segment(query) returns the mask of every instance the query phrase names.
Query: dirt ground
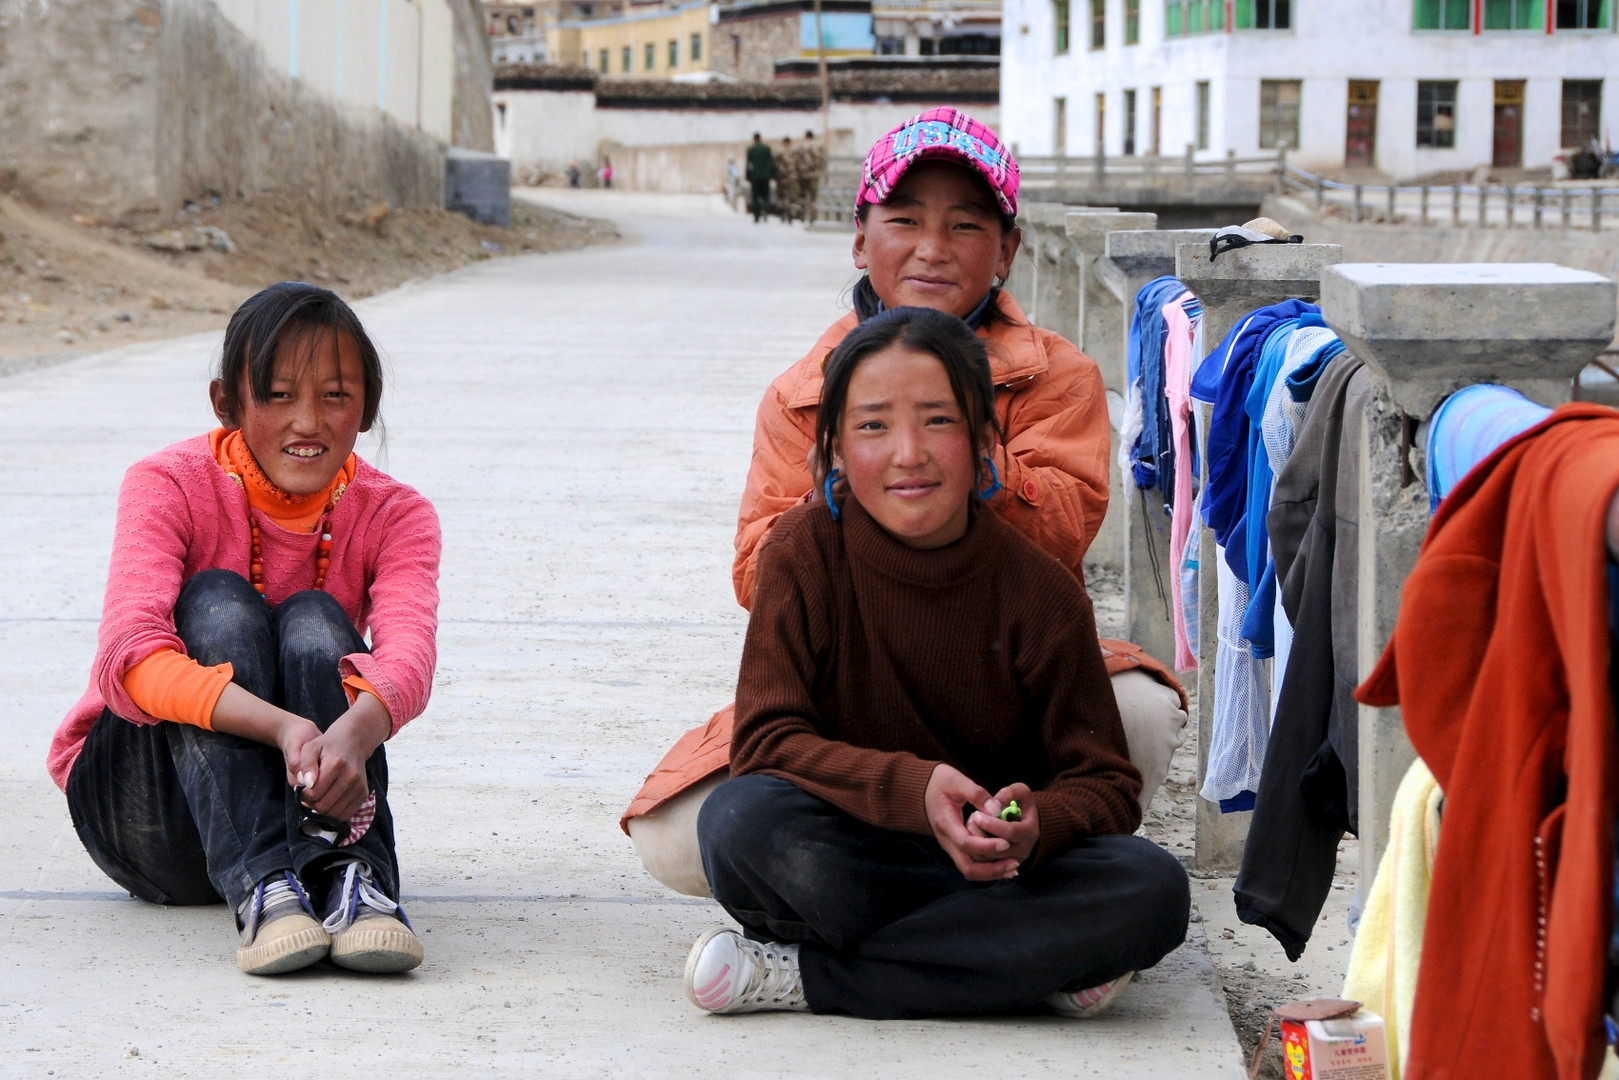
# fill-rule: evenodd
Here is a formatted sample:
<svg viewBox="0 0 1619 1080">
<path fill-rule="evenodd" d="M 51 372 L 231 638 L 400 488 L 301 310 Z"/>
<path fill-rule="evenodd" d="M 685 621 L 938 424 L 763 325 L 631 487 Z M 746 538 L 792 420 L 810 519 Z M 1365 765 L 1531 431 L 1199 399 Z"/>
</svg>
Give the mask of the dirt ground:
<svg viewBox="0 0 1619 1080">
<path fill-rule="evenodd" d="M 437 209 L 391 210 L 383 203 L 352 214 L 319 214 L 286 197 L 273 195 L 237 202 L 190 204 L 170 220 L 148 215 L 105 224 L 63 205 L 0 193 L 0 374 L 134 342 L 223 329 L 231 311 L 252 292 L 278 280 L 305 280 L 325 285 L 352 301 L 482 259 L 574 248 L 617 238 L 613 225 L 514 201 L 510 228 L 482 225 L 459 214 Z"/>
</svg>

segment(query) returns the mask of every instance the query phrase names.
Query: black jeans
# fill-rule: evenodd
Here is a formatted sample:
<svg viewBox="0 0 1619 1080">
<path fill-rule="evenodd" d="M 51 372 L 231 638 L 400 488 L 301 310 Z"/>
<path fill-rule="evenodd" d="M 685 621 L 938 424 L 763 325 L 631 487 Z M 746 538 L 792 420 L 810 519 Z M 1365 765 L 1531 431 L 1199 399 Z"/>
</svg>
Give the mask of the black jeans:
<svg viewBox="0 0 1619 1080">
<path fill-rule="evenodd" d="M 235 910 L 263 877 L 290 868 L 317 898 L 325 896 L 324 868 L 353 856 L 369 863 L 383 892 L 399 897 L 392 817 L 387 805 L 387 764 L 382 746 L 367 763 L 367 780 L 377 797 L 376 816 L 365 836 L 348 847 L 333 849 L 300 834 L 301 811 L 279 748 L 180 723 L 134 724 L 104 710 L 91 729 L 68 779 L 67 796 L 73 823 L 90 857 L 113 881 L 141 899 L 162 904 L 208 904 L 224 898 Z M 338 667 L 341 656 L 368 650 L 336 600 L 314 589 L 297 593 L 273 610 L 243 577 L 225 570 L 208 570 L 194 576 L 183 588 L 175 608 L 176 629 L 190 656 L 206 666 L 230 661 L 235 684 L 326 729 L 349 708 Z"/>
<path fill-rule="evenodd" d="M 878 1019 L 1012 1011 L 1031 1007 L 1053 992 L 1087 988 L 1153 965 L 1184 941 L 1191 901 L 1185 871 L 1175 858 L 1142 837 L 1116 835 L 1091 837 L 1009 881 L 978 885 L 965 880 L 934 839 L 867 825 L 784 779 L 754 774 L 734 779 L 714 790 L 701 809 L 698 827 L 703 860 L 714 896 L 755 940 L 799 943 L 804 993 L 811 1010 Z"/>
</svg>

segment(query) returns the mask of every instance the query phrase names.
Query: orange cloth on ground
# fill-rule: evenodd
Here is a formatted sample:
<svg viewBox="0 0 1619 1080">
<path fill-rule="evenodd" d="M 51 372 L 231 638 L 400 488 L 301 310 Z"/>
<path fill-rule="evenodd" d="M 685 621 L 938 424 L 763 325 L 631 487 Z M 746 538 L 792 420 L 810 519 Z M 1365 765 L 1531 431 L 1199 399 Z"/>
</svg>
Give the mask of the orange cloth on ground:
<svg viewBox="0 0 1619 1080">
<path fill-rule="evenodd" d="M 1445 499 L 1430 527 L 1414 570 L 1405 582 L 1393 638 L 1356 698 L 1368 706 L 1400 705 L 1406 733 L 1446 794 L 1442 837 L 1437 849 L 1411 1025 L 1405 1080 L 1469 1080 L 1480 1077 L 1591 1079 L 1602 1067 L 1605 958 L 1612 913 L 1614 823 L 1619 807 L 1619 741 L 1609 671 L 1611 649 L 1605 534 L 1606 511 L 1619 483 L 1619 413 L 1594 404 L 1570 404 L 1494 452 Z"/>
<path fill-rule="evenodd" d="M 211 730 L 213 710 L 234 672 L 230 663 L 207 667 L 171 649 L 161 649 L 128 670 L 123 685 L 132 700 L 150 716 Z M 352 452 L 327 489 L 307 496 L 288 495 L 266 478 L 239 431 L 220 427 L 209 434 L 209 446 L 222 469 L 241 482 L 251 508 L 279 527 L 292 532 L 314 532 L 326 511 L 354 478 L 357 458 Z M 355 674 L 343 680 L 351 704 L 359 692 L 368 692 L 381 699 L 372 686 L 363 678 Z"/>
</svg>

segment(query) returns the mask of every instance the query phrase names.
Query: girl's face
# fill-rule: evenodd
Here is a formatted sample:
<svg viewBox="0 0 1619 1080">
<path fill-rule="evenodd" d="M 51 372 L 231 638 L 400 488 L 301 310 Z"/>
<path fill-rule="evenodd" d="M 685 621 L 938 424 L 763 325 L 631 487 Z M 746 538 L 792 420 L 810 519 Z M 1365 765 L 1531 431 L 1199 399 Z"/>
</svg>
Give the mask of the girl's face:
<svg viewBox="0 0 1619 1080">
<path fill-rule="evenodd" d="M 359 348 L 350 335 L 320 329 L 290 334 L 281 341 L 276 353 L 268 403 L 258 403 L 252 396 L 248 374 L 244 369 L 239 397 L 242 414 L 237 424 L 223 412 L 223 384 L 217 379 L 211 388 L 216 415 L 227 428 L 239 428 L 259 467 L 276 487 L 291 495 L 310 495 L 326 489 L 346 462 L 361 430 L 364 407 L 365 374 Z"/>
<path fill-rule="evenodd" d="M 853 250 L 856 268 L 867 270 L 874 290 L 887 307 L 922 306 L 965 317 L 974 310 L 997 280 L 1007 277 L 1020 240 L 1017 232 L 1004 233 L 999 210 L 983 180 L 964 166 L 942 161 L 924 161 L 908 169 L 885 203 L 870 206 L 856 236 Z"/>
<path fill-rule="evenodd" d="M 941 360 L 898 344 L 864 358 L 851 376 L 834 449 L 834 464 L 843 471 L 852 494 L 885 530 L 914 549 L 940 548 L 961 538 L 967 530 L 969 506 L 978 476 L 978 452 Z"/>
</svg>

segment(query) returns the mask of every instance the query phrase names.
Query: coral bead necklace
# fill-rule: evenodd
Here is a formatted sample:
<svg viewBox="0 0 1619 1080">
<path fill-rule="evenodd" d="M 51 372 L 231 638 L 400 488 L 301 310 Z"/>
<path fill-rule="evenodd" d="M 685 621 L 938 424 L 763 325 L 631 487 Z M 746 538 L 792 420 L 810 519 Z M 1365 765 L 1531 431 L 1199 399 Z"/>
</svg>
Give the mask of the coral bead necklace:
<svg viewBox="0 0 1619 1080">
<path fill-rule="evenodd" d="M 331 515 L 337 500 L 336 492 L 327 510 L 320 520 L 317 530 L 320 538 L 317 547 L 316 572 L 313 589 L 317 591 L 323 591 L 329 567 L 333 538 L 330 527 Z M 250 580 L 255 590 L 269 602 L 264 581 L 262 539 L 257 515 L 249 511 L 249 520 L 251 543 Z"/>
</svg>

